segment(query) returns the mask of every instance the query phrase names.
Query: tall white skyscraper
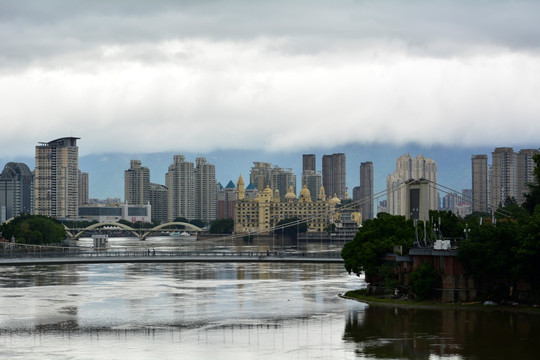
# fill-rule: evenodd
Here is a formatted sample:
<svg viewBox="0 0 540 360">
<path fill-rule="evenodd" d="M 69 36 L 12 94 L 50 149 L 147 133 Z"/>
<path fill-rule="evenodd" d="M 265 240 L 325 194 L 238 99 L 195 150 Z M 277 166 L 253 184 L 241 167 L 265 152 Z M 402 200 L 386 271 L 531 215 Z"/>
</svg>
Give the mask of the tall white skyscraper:
<svg viewBox="0 0 540 360">
<path fill-rule="evenodd" d="M 207 163 L 205 158 L 200 157 L 196 159 L 195 178 L 196 214 L 196 218 L 205 222 L 209 223 L 217 218 L 217 184 L 215 172 L 215 165 Z"/>
<path fill-rule="evenodd" d="M 168 220 L 172 221 L 180 216 L 190 220 L 196 219 L 195 185 L 194 163 L 190 162 L 186 162 L 184 155 L 175 155 L 173 164 L 169 166 L 166 176 L 166 186 L 168 190 Z"/>
<path fill-rule="evenodd" d="M 413 159 L 408 153 L 398 158 L 396 162 L 396 169 L 393 174 L 387 176 L 387 182 L 387 209 L 390 214 L 397 215 L 409 216 L 410 209 L 407 209 L 408 199 L 407 188 L 405 182 L 412 179 L 418 180 L 425 179 L 431 182 L 427 192 L 427 203 L 430 210 L 438 210 L 438 200 L 437 191 L 435 185 L 437 182 L 437 163 L 431 159 L 425 158 L 420 155 Z"/>
<path fill-rule="evenodd" d="M 140 206 L 149 204 L 150 200 L 150 171 L 147 167 L 143 167 L 140 160 L 130 160 L 130 169 L 124 171 L 124 190 L 125 194 L 124 201 L 129 205 L 140 205 Z"/>
</svg>

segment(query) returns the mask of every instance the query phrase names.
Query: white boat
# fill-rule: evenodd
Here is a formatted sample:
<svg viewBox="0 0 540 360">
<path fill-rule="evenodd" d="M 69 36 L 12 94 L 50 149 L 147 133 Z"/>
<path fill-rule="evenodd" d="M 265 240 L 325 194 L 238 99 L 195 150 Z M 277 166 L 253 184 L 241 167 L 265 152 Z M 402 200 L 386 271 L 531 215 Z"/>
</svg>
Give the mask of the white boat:
<svg viewBox="0 0 540 360">
<path fill-rule="evenodd" d="M 196 240 L 197 237 L 196 234 L 193 235 L 185 231 L 181 232 L 175 231 L 169 233 L 169 236 L 174 237 L 190 238 L 190 239 L 192 238 Z"/>
</svg>

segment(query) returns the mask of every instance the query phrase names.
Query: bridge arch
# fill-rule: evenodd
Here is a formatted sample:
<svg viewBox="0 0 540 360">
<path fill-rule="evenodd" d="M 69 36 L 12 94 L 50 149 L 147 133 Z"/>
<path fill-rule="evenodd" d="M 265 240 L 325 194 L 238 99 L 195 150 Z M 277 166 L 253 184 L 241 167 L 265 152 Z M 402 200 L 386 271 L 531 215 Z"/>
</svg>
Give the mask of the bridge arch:
<svg viewBox="0 0 540 360">
<path fill-rule="evenodd" d="M 111 222 L 102 222 L 104 223 L 99 223 L 93 224 L 85 228 L 74 235 L 72 235 L 68 231 L 68 235 L 71 235 L 71 237 L 75 239 L 79 239 L 82 234 L 86 231 L 93 230 L 102 227 L 107 226 L 111 226 L 118 227 L 124 230 L 126 230 L 132 232 L 135 236 L 140 237 L 140 236 L 136 231 L 136 230 L 129 226 L 121 223 Z"/>
<path fill-rule="evenodd" d="M 170 223 L 165 223 L 155 227 L 143 234 L 141 238 L 144 239 L 151 233 L 158 230 L 174 225 L 184 226 L 184 228 L 195 231 L 199 232 L 203 231 L 202 229 L 192 224 L 187 223 L 183 222 L 168 222 Z"/>
</svg>

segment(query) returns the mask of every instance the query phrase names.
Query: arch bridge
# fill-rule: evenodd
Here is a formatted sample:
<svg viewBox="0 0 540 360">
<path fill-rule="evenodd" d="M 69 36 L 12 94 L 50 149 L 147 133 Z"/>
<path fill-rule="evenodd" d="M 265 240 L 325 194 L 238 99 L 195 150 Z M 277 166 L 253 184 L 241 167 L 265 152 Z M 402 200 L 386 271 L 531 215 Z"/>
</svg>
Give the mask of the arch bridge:
<svg viewBox="0 0 540 360">
<path fill-rule="evenodd" d="M 184 229 L 187 229 L 199 232 L 203 231 L 202 229 L 192 224 L 187 223 L 183 222 L 171 222 L 160 225 L 150 229 L 136 229 L 129 226 L 121 223 L 109 222 L 100 223 L 94 224 L 82 229 L 71 229 L 64 225 L 67 234 L 70 238 L 78 240 L 84 232 L 98 229 L 106 226 L 117 227 L 130 232 L 142 240 L 146 239 L 152 233 L 166 228 L 172 226 L 184 226 Z"/>
</svg>

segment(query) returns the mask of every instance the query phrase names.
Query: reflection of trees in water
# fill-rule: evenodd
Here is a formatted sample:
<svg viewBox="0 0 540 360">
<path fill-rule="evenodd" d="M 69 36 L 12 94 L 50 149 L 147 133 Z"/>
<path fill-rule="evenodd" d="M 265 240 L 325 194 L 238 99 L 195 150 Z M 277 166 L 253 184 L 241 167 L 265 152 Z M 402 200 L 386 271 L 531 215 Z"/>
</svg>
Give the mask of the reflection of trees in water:
<svg viewBox="0 0 540 360">
<path fill-rule="evenodd" d="M 540 315 L 530 315 L 501 312 L 444 309 L 440 310 L 411 309 L 370 306 L 362 312 L 350 312 L 345 325 L 344 340 L 357 343 L 357 352 L 364 356 L 384 359 L 390 358 L 428 359 L 432 355 L 444 356 L 455 355 L 470 359 L 485 359 L 536 358 L 540 347 L 537 341 L 540 330 Z"/>
</svg>

